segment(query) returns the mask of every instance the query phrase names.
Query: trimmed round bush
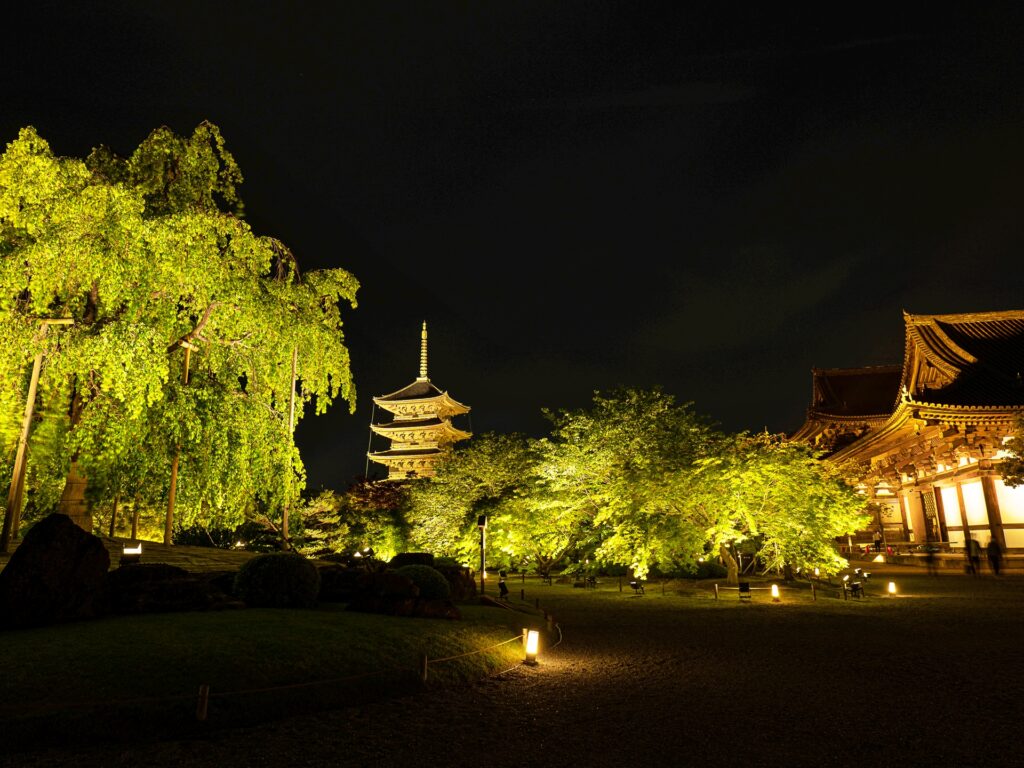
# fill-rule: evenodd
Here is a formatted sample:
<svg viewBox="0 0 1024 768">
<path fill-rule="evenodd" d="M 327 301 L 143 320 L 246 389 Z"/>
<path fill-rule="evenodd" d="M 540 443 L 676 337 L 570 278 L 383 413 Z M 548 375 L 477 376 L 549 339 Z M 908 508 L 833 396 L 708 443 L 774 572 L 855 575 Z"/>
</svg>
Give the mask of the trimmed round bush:
<svg viewBox="0 0 1024 768">
<path fill-rule="evenodd" d="M 412 580 L 420 591 L 420 597 L 431 600 L 435 599 L 448 600 L 451 595 L 451 588 L 445 576 L 431 566 L 413 564 L 398 568 L 394 572 Z"/>
<path fill-rule="evenodd" d="M 242 565 L 235 579 L 234 593 L 250 607 L 312 608 L 316 606 L 320 585 L 320 578 L 317 568 L 303 556 L 295 553 L 283 552 L 258 555 Z"/>
</svg>

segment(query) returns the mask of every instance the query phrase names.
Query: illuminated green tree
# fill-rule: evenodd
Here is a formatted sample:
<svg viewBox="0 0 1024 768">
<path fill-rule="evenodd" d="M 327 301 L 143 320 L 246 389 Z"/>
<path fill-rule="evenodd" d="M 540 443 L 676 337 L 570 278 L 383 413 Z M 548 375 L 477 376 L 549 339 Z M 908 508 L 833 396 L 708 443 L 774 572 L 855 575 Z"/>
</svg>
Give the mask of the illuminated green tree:
<svg viewBox="0 0 1024 768">
<path fill-rule="evenodd" d="M 154 499 L 167 495 L 172 457 L 180 455 L 176 505 L 181 522 L 229 527 L 240 522 L 245 510 L 260 506 L 277 515 L 300 495 L 305 473 L 290 431 L 293 354 L 298 360 L 295 419 L 309 402 L 321 414 L 339 395 L 354 406 L 354 388 L 341 332 L 340 302 L 354 303 L 357 281 L 342 269 L 301 273 L 291 252 L 277 239 L 255 234 L 244 220 L 237 188 L 243 179 L 216 126 L 203 122 L 189 138 L 158 128 L 126 159 L 101 146 L 84 160 L 56 156 L 33 128 L 24 128 L 0 158 L 0 435 L 5 458 L 11 452 L 25 395 L 25 374 L 37 349 L 46 352 L 40 387 L 41 413 L 49 414 L 51 437 L 60 447 L 33 466 L 33 488 L 42 493 L 60 473 L 79 472 L 89 478 L 89 497 L 96 503 L 130 491 Z M 40 336 L 39 318 L 72 318 L 74 325 Z M 184 383 L 186 346 L 189 350 L 188 384 Z"/>
<path fill-rule="evenodd" d="M 1002 477 L 1006 485 L 1013 487 L 1024 485 L 1024 416 L 1017 418 L 1014 432 L 1002 447 L 1011 454 L 1003 460 L 1000 466 Z"/>
<path fill-rule="evenodd" d="M 596 392 L 591 409 L 549 415 L 555 425 L 550 440 L 546 443 L 541 473 L 545 480 L 545 496 L 566 509 L 563 514 L 573 520 L 580 542 L 588 539 L 599 543 L 594 553 L 598 560 L 630 567 L 642 578 L 653 565 L 691 564 L 701 553 L 702 532 L 693 522 L 687 493 L 693 469 L 697 462 L 718 450 L 724 438 L 708 421 L 694 412 L 690 404 L 678 405 L 673 397 L 658 390 L 625 390 L 605 395 Z"/>
<path fill-rule="evenodd" d="M 376 558 L 386 561 L 406 548 L 407 528 L 403 515 L 406 493 L 403 483 L 385 482 L 372 483 L 360 477 L 343 494 L 328 489 L 315 495 L 300 508 L 302 534 L 297 548 L 302 554 L 317 555 L 371 551 Z"/>
<path fill-rule="evenodd" d="M 480 514 L 489 517 L 488 536 L 496 535 L 502 528 L 495 522 L 523 493 L 534 459 L 529 440 L 519 435 L 483 434 L 457 446 L 445 461 L 439 463 L 436 476 L 427 480 L 408 483 L 408 519 L 411 526 L 410 537 L 415 546 L 438 555 L 454 557 L 465 563 L 476 563 L 478 559 L 479 536 L 476 524 Z"/>
<path fill-rule="evenodd" d="M 705 541 L 726 563 L 731 584 L 739 580 L 735 546 L 747 542 L 756 543 L 756 555 L 770 569 L 819 567 L 824 573 L 835 573 L 847 564 L 834 549 L 835 538 L 862 528 L 868 523 L 864 500 L 856 491 L 843 468 L 824 460 L 806 445 L 787 441 L 780 436 L 765 434 L 752 435 L 740 434 L 723 450 L 698 462 L 697 469 L 687 484 L 691 517 L 705 532 Z"/>
</svg>

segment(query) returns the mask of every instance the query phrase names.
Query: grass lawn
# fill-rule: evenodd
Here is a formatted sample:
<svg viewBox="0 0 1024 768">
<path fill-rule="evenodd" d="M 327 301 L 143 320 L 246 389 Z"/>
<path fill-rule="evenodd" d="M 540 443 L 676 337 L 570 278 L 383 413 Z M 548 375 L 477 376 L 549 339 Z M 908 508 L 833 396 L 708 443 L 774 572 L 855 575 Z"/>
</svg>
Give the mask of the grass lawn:
<svg viewBox="0 0 1024 768">
<path fill-rule="evenodd" d="M 419 688 L 418 663 L 421 652 L 436 659 L 482 649 L 518 635 L 524 626 L 540 627 L 544 620 L 534 610 L 525 613 L 480 606 L 461 606 L 463 621 L 400 618 L 350 612 L 335 604 L 312 610 L 255 609 L 130 616 L 3 633 L 0 678 L 5 682 L 0 714 L 6 734 L 15 744 L 62 739 L 69 743 L 85 738 L 144 738 L 261 721 L 288 714 L 362 702 L 410 692 Z M 428 684 L 437 685 L 478 678 L 513 666 L 522 660 L 522 644 L 516 642 L 428 667 Z M 206 724 L 195 721 L 199 685 L 210 685 L 209 715 Z"/>
</svg>

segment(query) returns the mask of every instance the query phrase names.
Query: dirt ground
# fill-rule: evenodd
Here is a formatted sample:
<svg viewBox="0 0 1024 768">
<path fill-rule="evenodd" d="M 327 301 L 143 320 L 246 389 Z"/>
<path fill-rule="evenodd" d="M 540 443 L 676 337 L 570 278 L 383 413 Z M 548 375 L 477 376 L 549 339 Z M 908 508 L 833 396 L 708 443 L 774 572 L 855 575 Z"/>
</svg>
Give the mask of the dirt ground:
<svg viewBox="0 0 1024 768">
<path fill-rule="evenodd" d="M 544 650 L 538 667 L 523 667 L 465 687 L 428 690 L 406 699 L 284 719 L 245 729 L 213 731 L 200 739 L 127 746 L 96 746 L 73 753 L 47 752 L 0 757 L 4 766 L 404 766 L 495 768 L 533 766 L 605 766 L 617 768 L 666 765 L 827 766 L 1024 766 L 1020 728 L 1024 705 L 1024 576 L 927 575 L 907 567 L 874 565 L 866 599 L 843 601 L 824 588 L 813 602 L 808 588 L 784 588 L 781 603 L 773 603 L 767 591 L 755 591 L 749 603 L 724 590 L 720 600 L 690 584 L 648 585 L 644 596 L 619 591 L 615 579 L 592 590 L 531 585 L 530 591 L 558 619 L 564 638 L 555 648 Z M 882 594 L 889 578 L 897 581 L 899 592 L 894 598 Z"/>
</svg>

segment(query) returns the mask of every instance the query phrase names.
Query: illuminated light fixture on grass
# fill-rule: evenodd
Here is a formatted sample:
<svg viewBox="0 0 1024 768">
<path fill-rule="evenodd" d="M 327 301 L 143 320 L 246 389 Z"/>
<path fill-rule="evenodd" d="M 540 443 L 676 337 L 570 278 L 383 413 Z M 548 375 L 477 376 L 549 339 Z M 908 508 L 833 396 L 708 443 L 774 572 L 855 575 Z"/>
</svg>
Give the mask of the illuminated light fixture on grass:
<svg viewBox="0 0 1024 768">
<path fill-rule="evenodd" d="M 780 602 L 780 593 L 779 588 L 777 584 L 771 584 L 771 594 L 773 602 Z"/>
<path fill-rule="evenodd" d="M 524 630 L 525 636 L 525 656 L 524 663 L 528 665 L 534 666 L 538 664 L 537 659 L 539 640 L 539 632 L 536 630 Z"/>
<path fill-rule="evenodd" d="M 892 595 L 896 594 L 896 585 L 894 581 L 890 581 L 887 588 L 888 594 Z"/>
<path fill-rule="evenodd" d="M 123 545 L 122 554 L 120 559 L 120 563 L 125 564 L 137 563 L 140 561 L 142 552 L 142 542 L 137 542 L 133 547 L 126 544 Z"/>
</svg>

